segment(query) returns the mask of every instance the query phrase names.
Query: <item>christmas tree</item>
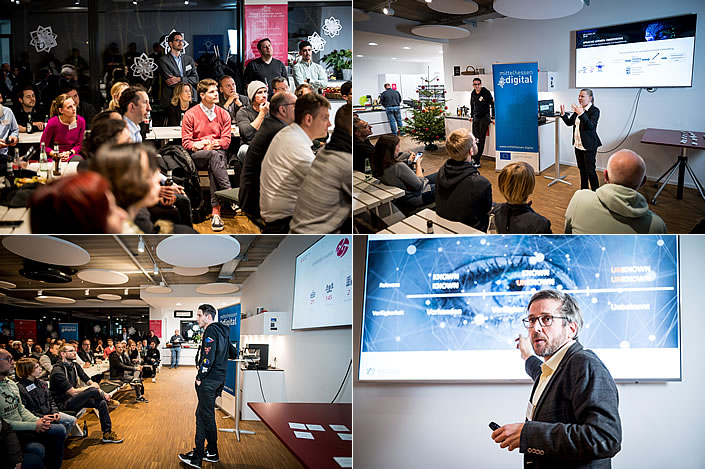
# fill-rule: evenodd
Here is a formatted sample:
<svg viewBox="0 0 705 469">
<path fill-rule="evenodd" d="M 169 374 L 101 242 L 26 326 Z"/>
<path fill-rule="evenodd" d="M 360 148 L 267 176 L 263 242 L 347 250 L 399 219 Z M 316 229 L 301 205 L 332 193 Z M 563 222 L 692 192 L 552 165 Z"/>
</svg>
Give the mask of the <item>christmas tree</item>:
<svg viewBox="0 0 705 469">
<path fill-rule="evenodd" d="M 424 78 L 422 85 L 417 88 L 419 99 L 414 101 L 414 107 L 411 118 L 407 117 L 405 120 L 405 130 L 411 137 L 415 141 L 425 144 L 425 149 L 432 150 L 437 148 L 434 142 L 442 140 L 445 134 L 445 117 L 447 109 L 445 97 L 446 93 L 443 86 L 435 83 L 440 81 L 438 77 L 432 78 Z"/>
</svg>

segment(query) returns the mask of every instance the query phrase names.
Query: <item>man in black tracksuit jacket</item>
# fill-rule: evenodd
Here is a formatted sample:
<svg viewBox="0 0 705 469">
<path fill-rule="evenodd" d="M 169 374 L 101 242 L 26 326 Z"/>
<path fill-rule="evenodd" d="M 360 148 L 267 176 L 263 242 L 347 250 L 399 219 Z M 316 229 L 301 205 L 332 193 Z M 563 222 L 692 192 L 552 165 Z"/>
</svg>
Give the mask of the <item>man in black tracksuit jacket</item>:
<svg viewBox="0 0 705 469">
<path fill-rule="evenodd" d="M 196 422 L 195 447 L 192 452 L 179 455 L 179 459 L 190 467 L 200 468 L 202 461 L 219 462 L 217 443 L 217 429 L 215 419 L 215 398 L 221 394 L 226 376 L 228 358 L 235 358 L 234 349 L 229 342 L 229 327 L 220 322 L 216 322 L 217 311 L 212 305 L 204 304 L 198 307 L 196 320 L 203 330 L 202 341 L 198 351 L 196 363 L 197 371 L 195 386 L 198 399 L 198 405 L 196 411 Z M 208 444 L 204 453 L 204 446 L 206 439 Z"/>
</svg>

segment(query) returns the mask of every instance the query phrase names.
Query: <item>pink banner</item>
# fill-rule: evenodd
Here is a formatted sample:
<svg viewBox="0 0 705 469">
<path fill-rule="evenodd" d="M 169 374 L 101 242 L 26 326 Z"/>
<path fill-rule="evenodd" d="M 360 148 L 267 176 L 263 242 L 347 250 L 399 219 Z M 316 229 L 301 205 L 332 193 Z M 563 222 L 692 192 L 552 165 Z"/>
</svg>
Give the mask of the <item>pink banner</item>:
<svg viewBox="0 0 705 469">
<path fill-rule="evenodd" d="M 260 39 L 267 38 L 271 40 L 273 48 L 273 56 L 286 64 L 288 57 L 288 7 L 286 2 L 282 4 L 250 5 L 244 5 L 244 43 L 245 63 L 260 56 L 257 47 L 257 43 Z"/>
<path fill-rule="evenodd" d="M 32 338 L 36 343 L 37 339 L 37 333 L 36 320 L 19 320 L 17 318 L 14 322 L 15 330 L 15 338 L 19 339 L 21 338 L 23 339 Z"/>
<path fill-rule="evenodd" d="M 150 318 L 149 323 L 149 329 L 154 331 L 155 335 L 160 338 L 162 338 L 162 320 L 151 320 Z"/>
</svg>

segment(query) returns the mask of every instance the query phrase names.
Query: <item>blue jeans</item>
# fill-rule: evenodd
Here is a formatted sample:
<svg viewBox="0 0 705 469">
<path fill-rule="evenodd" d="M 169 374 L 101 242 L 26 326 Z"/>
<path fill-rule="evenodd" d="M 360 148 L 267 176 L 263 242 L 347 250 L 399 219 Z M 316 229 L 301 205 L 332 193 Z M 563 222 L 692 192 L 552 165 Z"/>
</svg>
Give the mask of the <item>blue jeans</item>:
<svg viewBox="0 0 705 469">
<path fill-rule="evenodd" d="M 179 363 L 180 353 L 181 348 L 179 347 L 174 347 L 176 348 L 171 348 L 171 361 L 170 368 L 174 368 L 178 367 Z"/>
<path fill-rule="evenodd" d="M 399 106 L 391 106 L 385 108 L 385 111 L 390 124 L 392 134 L 396 135 L 400 131 L 401 131 L 403 126 L 402 121 L 401 114 Z"/>
<path fill-rule="evenodd" d="M 77 420 L 76 418 L 70 415 L 66 414 L 62 412 L 59 412 L 60 418 L 56 423 L 62 425 L 66 428 L 66 434 L 69 435 L 75 424 Z"/>
</svg>

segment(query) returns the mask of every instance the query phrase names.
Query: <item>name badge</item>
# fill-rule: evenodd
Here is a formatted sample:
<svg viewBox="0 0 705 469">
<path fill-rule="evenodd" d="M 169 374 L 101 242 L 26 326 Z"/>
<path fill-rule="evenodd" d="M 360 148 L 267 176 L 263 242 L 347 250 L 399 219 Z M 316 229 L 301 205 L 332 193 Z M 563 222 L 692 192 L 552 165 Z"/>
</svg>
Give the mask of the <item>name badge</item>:
<svg viewBox="0 0 705 469">
<path fill-rule="evenodd" d="M 526 416 L 527 420 L 531 421 L 533 416 L 534 407 L 532 403 L 529 400 L 526 412 Z"/>
<path fill-rule="evenodd" d="M 28 386 L 27 385 L 26 390 L 29 392 L 34 391 L 32 390 L 36 389 L 36 385 L 34 384 L 32 384 Z"/>
<path fill-rule="evenodd" d="M 479 99 L 479 101 L 484 101 L 484 97 L 480 96 Z"/>
<path fill-rule="evenodd" d="M 192 67 L 191 65 L 187 65 L 185 68 L 185 71 L 189 71 L 193 68 Z"/>
<path fill-rule="evenodd" d="M 69 125 L 69 130 L 72 130 L 77 128 L 77 121 L 73 122 L 73 123 Z"/>
</svg>

